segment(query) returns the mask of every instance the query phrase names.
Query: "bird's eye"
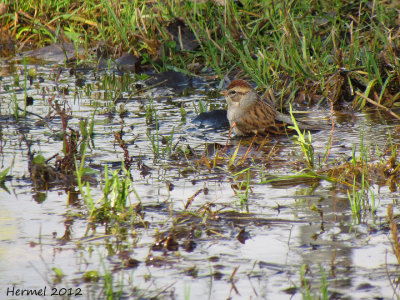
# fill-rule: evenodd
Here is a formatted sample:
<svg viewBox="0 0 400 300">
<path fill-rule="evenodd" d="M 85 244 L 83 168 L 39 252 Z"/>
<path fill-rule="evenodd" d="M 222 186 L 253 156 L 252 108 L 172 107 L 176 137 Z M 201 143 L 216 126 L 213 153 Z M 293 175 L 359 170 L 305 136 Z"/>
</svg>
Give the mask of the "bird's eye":
<svg viewBox="0 0 400 300">
<path fill-rule="evenodd" d="M 234 90 L 231 90 L 229 93 L 230 96 L 233 96 L 237 94 L 238 93 Z"/>
</svg>

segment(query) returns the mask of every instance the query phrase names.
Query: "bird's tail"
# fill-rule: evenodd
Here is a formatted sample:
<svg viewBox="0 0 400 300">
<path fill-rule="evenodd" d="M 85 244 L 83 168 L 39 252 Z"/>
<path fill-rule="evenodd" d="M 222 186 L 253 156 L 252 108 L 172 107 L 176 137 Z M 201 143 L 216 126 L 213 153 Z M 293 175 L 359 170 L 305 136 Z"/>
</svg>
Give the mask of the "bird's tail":
<svg viewBox="0 0 400 300">
<path fill-rule="evenodd" d="M 312 124 L 307 122 L 301 121 L 296 120 L 297 126 L 298 124 L 299 129 L 304 130 L 329 130 L 329 126 L 328 126 L 324 124 Z M 283 114 L 279 112 L 277 112 L 276 120 L 286 123 L 288 125 L 294 125 L 294 123 L 291 117 L 291 116 Z"/>
</svg>

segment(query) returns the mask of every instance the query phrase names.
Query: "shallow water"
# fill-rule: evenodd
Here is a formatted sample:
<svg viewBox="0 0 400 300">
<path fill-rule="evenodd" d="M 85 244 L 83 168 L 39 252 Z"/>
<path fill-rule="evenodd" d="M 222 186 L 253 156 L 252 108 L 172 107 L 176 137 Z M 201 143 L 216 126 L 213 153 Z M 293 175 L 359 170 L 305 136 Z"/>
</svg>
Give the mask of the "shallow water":
<svg viewBox="0 0 400 300">
<path fill-rule="evenodd" d="M 201 128 L 192 122 L 201 101 L 212 108 L 224 108 L 224 99 L 209 94 L 208 89 L 216 89 L 217 83 L 194 78 L 178 88 L 145 88 L 145 83 L 132 74 L 87 70 L 70 75 L 69 70 L 51 65 L 22 65 L 14 62 L 10 67 L 4 62 L 0 90 L 1 161 L 0 170 L 11 167 L 4 189 L 0 189 L 0 259 L 0 298 L 21 299 L 9 291 L 13 288 L 38 290 L 47 286 L 47 298 L 55 287 L 60 294 L 62 288 L 81 289 L 81 295 L 69 297 L 96 299 L 104 296 L 105 274 L 112 273 L 114 292 L 122 291 L 122 298 L 196 299 L 200 298 L 219 299 L 231 297 L 235 299 L 302 299 L 301 291 L 293 288 L 303 286 L 300 276 L 301 265 L 307 264 L 309 268 L 306 277 L 314 295 L 318 295 L 324 271 L 332 298 L 361 299 L 377 297 L 392 298 L 394 293 L 390 281 L 397 280 L 398 264 L 392 250 L 390 233 L 387 222 L 387 204 L 397 203 L 397 192 L 391 192 L 388 186 L 373 186 L 378 204 L 376 215 L 366 213 L 360 224 L 354 221 L 345 187 L 327 182 L 260 183 L 265 176 L 297 174 L 296 161 L 302 161 L 302 151 L 290 138 L 284 137 L 278 141 L 279 152 L 268 161 L 264 160 L 266 153 L 251 151 L 245 165 L 229 169 L 226 162 L 210 171 L 204 166 L 193 170 L 207 144 L 218 143 L 224 145 L 228 137 L 228 129 Z M 87 231 L 88 211 L 76 187 L 72 190 L 60 183 L 47 189 L 35 187 L 29 175 L 27 146 L 22 137 L 32 142 L 32 150 L 48 159 L 56 154 L 62 155 L 61 120 L 50 108 L 49 101 L 53 96 L 72 116 L 67 126 L 79 131 L 79 121 L 94 116 L 93 148 L 87 150 L 86 165 L 98 172 L 91 188 L 92 197 L 99 200 L 102 195 L 101 175 L 106 163 L 112 169 L 120 168 L 124 153 L 116 142 L 113 133 L 123 129 L 129 152 L 134 158 L 132 173 L 135 188 L 143 206 L 143 219 L 133 224 L 121 224 L 109 233 L 105 225 L 97 224 L 96 229 Z M 399 137 L 395 130 L 396 123 L 387 116 L 374 112 L 352 113 L 335 114 L 336 126 L 330 160 L 343 162 L 351 158 L 354 146 L 356 155 L 360 153 L 361 138 L 374 157 L 389 144 L 388 131 L 394 143 L 398 143 Z M 174 159 L 167 153 L 156 158 L 148 136 L 172 137 L 176 148 L 189 146 L 196 155 Z M 37 77 L 26 83 L 27 95 L 34 98 L 34 104 L 26 108 L 31 114 L 16 121 L 14 117 L 14 101 L 23 109 L 25 96 L 25 69 L 37 68 Z M 159 236 L 172 230 L 177 234 L 178 250 L 158 249 L 153 247 Z M 234 175 L 249 165 L 252 169 L 249 179 L 250 189 L 247 201 L 242 203 L 234 186 L 247 181 L 247 171 L 242 177 Z M 323 158 L 330 133 L 323 131 L 311 134 L 317 157 Z M 305 117 L 328 123 L 329 111 L 308 112 Z M 99 272 L 99 281 L 87 282 L 82 278 L 86 271 Z M 232 156 L 240 140 L 232 139 L 226 152 Z M 152 169 L 145 175 L 136 164 L 139 160 Z M 240 141 L 239 160 L 247 150 L 246 141 Z M 153 111 L 153 122 L 146 123 L 147 111 Z M 132 205 L 140 202 L 131 192 L 129 199 Z M 53 267 L 61 270 L 64 276 L 57 279 Z M 186 213 L 184 209 L 191 196 L 194 200 Z M 124 266 L 127 257 L 138 261 Z M 185 247 L 185 241 L 194 241 L 194 247 Z M 273 147 L 277 140 L 267 141 L 267 147 Z M 76 84 L 78 78 L 85 81 L 81 88 Z M 181 112 L 182 104 L 187 112 L 184 117 Z M 160 141 L 160 150 L 166 147 Z M 139 83 L 143 91 L 136 89 Z"/>
</svg>

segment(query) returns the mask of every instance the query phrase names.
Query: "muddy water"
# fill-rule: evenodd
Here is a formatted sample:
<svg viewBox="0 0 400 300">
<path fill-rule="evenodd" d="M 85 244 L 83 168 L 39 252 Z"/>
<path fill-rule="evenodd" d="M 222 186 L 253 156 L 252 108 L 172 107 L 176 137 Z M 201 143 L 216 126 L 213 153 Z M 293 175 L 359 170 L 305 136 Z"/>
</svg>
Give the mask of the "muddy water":
<svg viewBox="0 0 400 300">
<path fill-rule="evenodd" d="M 18 289 L 45 290 L 47 299 L 54 292 L 64 298 L 91 299 L 105 298 L 108 275 L 112 275 L 111 285 L 115 298 L 208 299 L 302 299 L 300 269 L 304 263 L 309 267 L 306 276 L 313 295 L 320 295 L 320 287 L 325 273 L 330 294 L 333 298 L 355 299 L 381 297 L 389 299 L 393 297 L 391 282 L 398 274 L 398 265 L 392 251 L 386 216 L 387 205 L 396 202 L 398 194 L 387 187 L 374 185 L 377 204 L 376 215 L 366 212 L 360 223 L 353 219 L 345 187 L 325 181 L 317 182 L 298 181 L 262 183 L 269 176 L 298 174 L 297 162 L 303 158 L 300 149 L 290 138 L 273 139 L 265 143 L 270 150 L 274 145 L 279 150 L 269 161 L 263 160 L 268 153 L 252 150 L 244 165 L 229 169 L 226 160 L 217 168 L 196 167 L 204 150 L 213 143 L 226 144 L 229 130 L 201 127 L 192 121 L 197 114 L 201 102 L 208 108 L 224 108 L 224 100 L 209 90 L 216 90 L 217 83 L 194 78 L 176 86 L 159 86 L 147 88 L 146 83 L 131 74 L 119 74 L 113 71 L 83 70 L 71 75 L 70 69 L 50 65 L 3 64 L 0 92 L 1 160 L 0 170 L 10 167 L 9 175 L 0 191 L 0 299 L 21 299 L 14 293 Z M 47 159 L 62 153 L 62 121 L 51 109 L 49 99 L 57 100 L 71 115 L 68 126 L 79 132 L 79 122 L 86 118 L 94 120 L 93 146 L 87 151 L 86 166 L 96 171 L 90 192 L 94 200 L 102 197 L 101 175 L 106 164 L 112 169 L 119 169 L 125 154 L 115 141 L 114 133 L 123 130 L 129 153 L 134 159 L 132 174 L 136 191 L 143 206 L 142 224 L 118 224 L 113 231 L 101 224 L 88 231 L 88 211 L 78 191 L 61 183 L 45 188 L 35 186 L 30 177 L 27 139 L 31 144 L 31 150 L 42 155 Z M 389 131 L 395 144 L 399 140 L 393 120 L 376 112 L 352 113 L 335 114 L 337 124 L 330 159 L 339 163 L 349 160 L 354 150 L 358 156 L 361 142 L 368 147 L 371 159 L 377 159 L 388 144 Z M 155 155 L 150 140 L 150 136 L 172 138 L 175 149 L 191 147 L 193 154 L 187 156 Z M 177 249 L 156 249 L 157 236 L 170 232 L 172 227 L 176 233 Z M 312 134 L 316 157 L 323 158 L 330 133 L 322 131 Z M 250 140 L 231 139 L 226 155 L 232 156 L 240 141 L 238 161 L 245 153 Z M 26 94 L 34 99 L 33 105 L 26 108 L 31 114 L 15 119 L 15 103 L 24 108 Z M 312 111 L 305 117 L 327 123 L 329 111 Z M 250 185 L 247 201 L 240 201 L 241 192 L 234 187 L 247 180 Z M 98 280 L 86 281 L 83 274 L 94 270 L 100 275 Z M 37 75 L 30 82 L 25 73 L 35 67 Z M 132 206 L 140 202 L 133 193 L 128 197 Z M 248 166 L 252 170 L 239 177 L 235 174 Z M 148 174 L 137 166 L 138 161 L 149 167 Z M 184 208 L 191 196 L 193 201 L 185 213 Z M 62 272 L 63 277 L 57 277 L 54 268 Z M 150 111 L 153 121 L 145 123 Z M 167 146 L 159 142 L 161 151 Z M 193 243 L 189 248 L 184 243 L 188 241 Z"/>
</svg>

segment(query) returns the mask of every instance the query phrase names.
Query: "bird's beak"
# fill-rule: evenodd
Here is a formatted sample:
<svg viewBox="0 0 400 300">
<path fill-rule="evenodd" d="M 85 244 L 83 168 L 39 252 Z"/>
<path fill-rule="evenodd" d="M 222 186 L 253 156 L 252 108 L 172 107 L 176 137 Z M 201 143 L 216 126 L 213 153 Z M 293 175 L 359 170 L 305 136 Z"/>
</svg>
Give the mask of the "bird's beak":
<svg viewBox="0 0 400 300">
<path fill-rule="evenodd" d="M 223 91 L 221 91 L 220 94 L 226 97 L 228 94 L 229 93 L 225 90 Z"/>
</svg>

